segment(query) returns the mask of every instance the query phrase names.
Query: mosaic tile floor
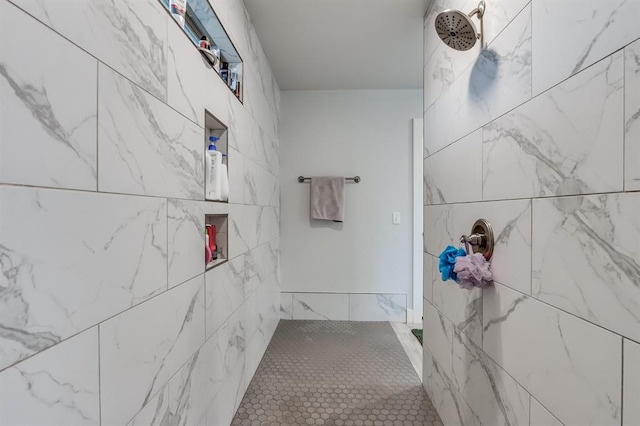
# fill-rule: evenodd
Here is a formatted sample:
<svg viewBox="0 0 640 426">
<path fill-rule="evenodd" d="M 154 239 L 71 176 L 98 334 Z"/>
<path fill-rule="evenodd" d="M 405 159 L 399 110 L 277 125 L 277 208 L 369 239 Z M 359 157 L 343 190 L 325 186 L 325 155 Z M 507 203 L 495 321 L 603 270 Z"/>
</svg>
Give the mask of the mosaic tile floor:
<svg viewBox="0 0 640 426">
<path fill-rule="evenodd" d="M 443 426 L 441 421 L 422 387 L 419 379 L 389 323 L 381 322 L 314 321 L 291 321 L 282 319 L 232 423 L 235 426 L 293 425 L 412 426 Z"/>
</svg>

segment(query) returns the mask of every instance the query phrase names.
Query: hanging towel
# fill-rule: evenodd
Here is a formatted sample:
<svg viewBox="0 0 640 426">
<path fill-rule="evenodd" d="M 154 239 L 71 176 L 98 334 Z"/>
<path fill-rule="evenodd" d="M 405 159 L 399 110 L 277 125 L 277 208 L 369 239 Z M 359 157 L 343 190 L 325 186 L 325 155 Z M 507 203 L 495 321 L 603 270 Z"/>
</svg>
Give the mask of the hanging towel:
<svg viewBox="0 0 640 426">
<path fill-rule="evenodd" d="M 327 220 L 338 222 L 343 222 L 344 216 L 345 176 L 333 176 L 329 177 L 311 177 L 310 200 L 310 215 L 312 219 Z"/>
</svg>

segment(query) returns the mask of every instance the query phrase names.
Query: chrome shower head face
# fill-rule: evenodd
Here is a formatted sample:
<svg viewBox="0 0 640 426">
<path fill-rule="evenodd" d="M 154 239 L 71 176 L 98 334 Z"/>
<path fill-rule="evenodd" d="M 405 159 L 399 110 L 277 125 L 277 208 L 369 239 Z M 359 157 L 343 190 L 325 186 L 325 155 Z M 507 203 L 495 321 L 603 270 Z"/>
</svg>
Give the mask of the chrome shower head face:
<svg viewBox="0 0 640 426">
<path fill-rule="evenodd" d="M 450 47 L 459 51 L 465 51 L 471 49 L 475 44 L 478 39 L 478 33 L 475 25 L 469 16 L 458 10 L 449 9 L 444 11 L 437 15 L 435 22 L 436 31 L 441 40 Z"/>
</svg>

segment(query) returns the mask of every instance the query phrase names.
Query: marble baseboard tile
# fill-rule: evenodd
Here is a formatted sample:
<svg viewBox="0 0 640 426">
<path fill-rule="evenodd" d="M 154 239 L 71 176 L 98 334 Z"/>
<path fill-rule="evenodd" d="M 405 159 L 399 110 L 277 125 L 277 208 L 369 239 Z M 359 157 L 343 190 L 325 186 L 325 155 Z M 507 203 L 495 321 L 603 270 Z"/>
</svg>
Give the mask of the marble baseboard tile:
<svg viewBox="0 0 640 426">
<path fill-rule="evenodd" d="M 97 89 L 97 61 L 8 2 L 1 2 L 0 7 L 0 38 L 3 42 L 0 51 L 0 97 L 3 107 L 0 122 L 0 182 L 76 189 L 97 190 L 97 158 L 96 135 L 97 111 L 96 105 Z M 36 55 L 25 54 L 24 45 L 37 45 L 46 38 L 48 47 Z M 10 42 L 19 32 L 23 44 Z M 82 81 L 82 90 L 74 90 L 75 84 Z M 73 100 L 68 96 L 73 91 Z"/>
<path fill-rule="evenodd" d="M 623 129 L 620 124 L 620 118 L 623 114 L 623 52 L 617 52 L 612 55 L 489 124 L 483 128 L 483 196 L 485 200 L 535 197 L 621 191 L 623 186 Z"/>
<path fill-rule="evenodd" d="M 98 344 L 98 329 L 94 327 L 63 342 L 12 367 L 0 372 L 0 416 L 2 424 L 11 425 L 62 424 L 71 425 L 100 425 L 99 402 Z"/>
<path fill-rule="evenodd" d="M 176 287 L 137 307 L 127 311 L 101 324 L 100 329 L 101 412 L 103 424 L 125 424 L 151 400 L 180 368 L 205 342 L 204 295 L 204 276 L 200 276 L 188 282 Z"/>
<path fill-rule="evenodd" d="M 349 294 L 345 293 L 293 293 L 292 304 L 293 320 L 349 320 Z"/>
<path fill-rule="evenodd" d="M 625 71 L 625 75 L 624 85 L 625 89 L 624 96 L 625 103 L 624 107 L 625 115 L 625 190 L 640 190 L 640 39 L 628 46 L 624 49 Z"/>
<path fill-rule="evenodd" d="M 471 410 L 483 425 L 499 426 L 514 425 L 527 425 L 529 421 L 529 393 L 482 351 L 481 347 L 475 344 L 463 334 L 455 329 L 453 344 L 453 375 L 452 380 L 456 385 L 460 394 L 465 400 Z"/>
<path fill-rule="evenodd" d="M 3 285 L 5 289 L 0 296 L 0 329 L 7 330 L 0 339 L 0 370 L 65 339 L 149 298 L 167 288 L 167 224 L 166 219 L 167 205 L 164 199 L 6 186 L 0 186 L 0 255 L 4 270 L 11 271 Z"/>
<path fill-rule="evenodd" d="M 623 193 L 616 194 L 540 199 L 533 201 L 533 255 L 532 260 L 533 296 L 541 300 L 629 338 L 640 341 L 640 290 L 638 286 L 640 279 L 640 247 L 637 242 L 640 237 L 640 193 Z"/>
<path fill-rule="evenodd" d="M 407 323 L 407 294 L 380 294 L 349 294 L 349 320 L 354 321 L 386 321 Z"/>
<path fill-rule="evenodd" d="M 616 0 L 587 2 L 577 9 L 573 3 L 553 0 L 537 0 L 532 2 L 533 8 L 533 58 L 533 91 L 535 95 L 591 65 L 640 37 L 640 28 L 637 24 L 637 19 L 640 14 L 640 3 L 633 1 Z M 572 32 L 562 39 L 562 43 L 558 43 L 558 34 L 563 33 L 570 27 Z"/>
<path fill-rule="evenodd" d="M 167 72 L 167 14 L 162 4 L 154 0 L 140 0 L 135 2 L 99 0 L 78 3 L 72 2 L 54 3 L 36 0 L 12 0 L 12 2 L 48 26 L 139 85 L 159 99 L 166 100 Z"/>
<path fill-rule="evenodd" d="M 104 65 L 99 66 L 98 126 L 99 191 L 204 200 L 204 130 L 194 123 Z"/>
<path fill-rule="evenodd" d="M 622 352 L 622 338 L 612 333 L 499 284 L 495 284 L 493 288 L 485 289 L 483 297 L 483 321 L 484 327 L 483 350 L 554 415 L 564 423 L 573 424 L 619 425 L 621 420 Z"/>
<path fill-rule="evenodd" d="M 623 426 L 631 426 L 640 424 L 640 407 L 637 402 L 640 400 L 640 344 L 625 339 L 623 344 L 624 346 L 624 370 L 623 384 L 624 382 L 623 394 L 624 398 L 623 403 L 624 410 L 623 415 Z"/>
<path fill-rule="evenodd" d="M 305 319 L 326 320 L 377 321 L 407 322 L 406 294 L 368 293 L 292 293 L 282 292 L 280 296 L 280 319 L 286 319 L 301 320 Z M 274 282 L 278 281 L 274 277 Z"/>
</svg>

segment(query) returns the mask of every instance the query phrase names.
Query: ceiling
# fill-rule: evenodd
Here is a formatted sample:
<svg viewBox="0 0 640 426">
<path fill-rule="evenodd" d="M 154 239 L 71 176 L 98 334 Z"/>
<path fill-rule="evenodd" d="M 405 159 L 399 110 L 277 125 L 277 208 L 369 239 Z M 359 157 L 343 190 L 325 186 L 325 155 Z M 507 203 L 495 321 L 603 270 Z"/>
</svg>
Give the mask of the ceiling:
<svg viewBox="0 0 640 426">
<path fill-rule="evenodd" d="M 422 45 L 423 15 L 430 0 L 244 0 L 254 26 L 281 90 L 337 90 L 360 89 L 421 89 L 423 80 Z"/>
</svg>

